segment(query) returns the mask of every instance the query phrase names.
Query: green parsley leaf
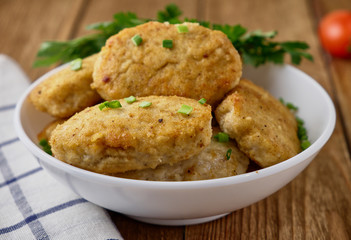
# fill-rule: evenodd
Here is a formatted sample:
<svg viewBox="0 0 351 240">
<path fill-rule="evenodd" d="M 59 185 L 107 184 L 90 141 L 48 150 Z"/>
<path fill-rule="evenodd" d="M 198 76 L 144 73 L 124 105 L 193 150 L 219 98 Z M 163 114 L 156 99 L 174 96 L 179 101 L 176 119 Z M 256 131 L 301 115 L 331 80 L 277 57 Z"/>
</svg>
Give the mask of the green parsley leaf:
<svg viewBox="0 0 351 240">
<path fill-rule="evenodd" d="M 219 132 L 219 133 L 214 136 L 214 137 L 217 141 L 222 143 L 227 142 L 229 142 L 229 135 L 223 132 Z"/>
<path fill-rule="evenodd" d="M 182 113 L 183 114 L 188 115 L 193 111 L 193 107 L 183 104 L 179 110 L 178 109 L 178 113 Z"/>
<path fill-rule="evenodd" d="M 115 32 L 114 28 L 116 27 L 114 22 L 97 22 L 99 23 L 94 23 L 87 26 L 86 27 L 87 30 L 95 30 L 100 31 L 106 34 L 109 34 Z"/>
<path fill-rule="evenodd" d="M 149 20 L 144 19 L 140 19 L 135 13 L 127 12 L 128 13 L 120 12 L 115 14 L 114 15 L 114 21 L 116 25 L 117 30 L 119 31 L 125 28 L 135 27 L 136 26 L 144 23 L 148 21 Z"/>
<path fill-rule="evenodd" d="M 46 139 L 41 139 L 39 142 L 39 144 L 45 152 L 49 154 L 50 155 L 52 155 L 51 147 Z"/>
<path fill-rule="evenodd" d="M 173 40 L 163 40 L 162 45 L 164 48 L 173 48 Z"/>
<path fill-rule="evenodd" d="M 99 109 L 102 110 L 106 108 L 121 108 L 122 106 L 118 100 L 115 100 L 111 101 L 106 101 L 102 103 L 99 105 Z"/>
<path fill-rule="evenodd" d="M 173 4 L 170 4 L 166 6 L 164 11 L 159 11 L 157 14 L 157 21 L 162 22 L 168 22 L 172 24 L 179 23 L 182 21 L 178 18 L 182 15 L 182 12 L 177 5 Z"/>
<path fill-rule="evenodd" d="M 130 104 L 136 101 L 136 97 L 132 96 L 131 96 L 127 98 L 124 98 L 125 101 Z"/>
<path fill-rule="evenodd" d="M 153 103 L 146 101 L 144 101 L 140 103 L 139 106 L 139 107 L 146 108 L 151 106 L 152 104 Z"/>
<path fill-rule="evenodd" d="M 196 19 L 180 18 L 182 11 L 174 4 L 168 4 L 164 10 L 157 13 L 156 20 L 160 22 L 168 22 L 172 24 L 178 24 L 186 21 L 199 23 L 202 26 L 212 29 L 221 31 L 227 35 L 229 39 L 242 57 L 244 63 L 256 66 L 270 62 L 277 64 L 284 63 L 284 55 L 290 55 L 292 64 L 299 64 L 304 58 L 313 62 L 313 56 L 305 51 L 310 47 L 306 43 L 295 41 L 278 42 L 272 40 L 278 33 L 274 31 L 263 32 L 259 30 L 249 31 L 239 24 L 235 25 L 228 25 L 212 24 L 206 21 L 200 21 Z M 95 23 L 87 26 L 87 29 L 97 31 L 97 33 L 85 36 L 64 42 L 56 41 L 49 41 L 42 44 L 37 54 L 37 57 L 33 65 L 35 67 L 48 66 L 57 63 L 63 63 L 71 61 L 77 58 L 84 58 L 100 51 L 101 47 L 105 45 L 106 39 L 124 29 L 134 27 L 152 20 L 139 18 L 136 14 L 129 12 L 119 12 L 114 15 L 113 21 L 107 22 Z"/>
</svg>

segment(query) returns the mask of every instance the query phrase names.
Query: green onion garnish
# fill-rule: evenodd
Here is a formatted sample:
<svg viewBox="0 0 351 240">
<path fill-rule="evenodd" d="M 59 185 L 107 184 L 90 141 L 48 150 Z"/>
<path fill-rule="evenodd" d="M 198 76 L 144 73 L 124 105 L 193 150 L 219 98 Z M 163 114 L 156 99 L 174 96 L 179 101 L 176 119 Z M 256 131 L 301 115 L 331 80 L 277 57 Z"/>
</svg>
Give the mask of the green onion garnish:
<svg viewBox="0 0 351 240">
<path fill-rule="evenodd" d="M 219 133 L 214 136 L 214 137 L 217 141 L 222 143 L 230 141 L 229 140 L 229 135 L 223 132 L 219 132 Z"/>
<path fill-rule="evenodd" d="M 39 141 L 39 145 L 43 148 L 44 151 L 50 155 L 52 155 L 51 147 L 46 139 L 42 139 Z"/>
<path fill-rule="evenodd" d="M 102 103 L 99 105 L 99 109 L 102 110 L 105 108 L 120 108 L 122 107 L 121 103 L 117 100 L 112 100 L 114 101 L 106 101 Z"/>
<path fill-rule="evenodd" d="M 82 68 L 82 59 L 80 58 L 78 58 L 70 62 L 70 66 L 71 70 L 77 71 L 78 70 Z"/>
<path fill-rule="evenodd" d="M 296 117 L 297 125 L 298 129 L 297 134 L 300 141 L 300 145 L 302 150 L 304 150 L 308 148 L 311 144 L 309 140 L 308 141 L 307 131 L 305 127 L 304 126 L 304 121 L 298 117 Z"/>
<path fill-rule="evenodd" d="M 206 102 L 207 100 L 205 98 L 201 98 L 198 102 L 201 104 L 207 103 Z"/>
<path fill-rule="evenodd" d="M 300 143 L 301 149 L 304 150 L 308 148 L 311 144 L 309 140 L 308 139 L 307 131 L 305 127 L 304 126 L 304 121 L 300 118 L 296 116 L 295 116 L 297 124 L 297 133 Z M 298 109 L 298 107 L 291 103 L 287 102 L 285 102 L 283 98 L 279 98 L 279 101 L 284 105 L 290 110 L 294 111 L 294 113 L 296 113 Z"/>
<path fill-rule="evenodd" d="M 164 48 L 172 48 L 173 46 L 173 40 L 163 40 L 162 45 Z"/>
<path fill-rule="evenodd" d="M 140 103 L 139 106 L 140 107 L 145 108 L 150 106 L 153 104 L 150 102 L 144 101 Z"/>
<path fill-rule="evenodd" d="M 187 33 L 189 31 L 187 26 L 185 25 L 178 25 L 177 28 L 178 33 Z"/>
<path fill-rule="evenodd" d="M 281 97 L 280 96 L 279 100 L 284 106 L 285 104 L 285 102 L 283 98 Z"/>
<path fill-rule="evenodd" d="M 132 40 L 132 41 L 135 46 L 139 46 L 142 42 L 142 37 L 141 39 L 140 35 L 137 34 L 133 36 L 131 40 Z"/>
<path fill-rule="evenodd" d="M 299 110 L 298 109 L 298 107 L 293 104 L 289 102 L 285 102 L 283 98 L 279 98 L 279 101 L 289 109 L 295 111 Z"/>
<path fill-rule="evenodd" d="M 298 107 L 289 102 L 287 104 L 286 102 L 286 107 L 291 110 L 296 111 L 298 110 Z"/>
<path fill-rule="evenodd" d="M 136 101 L 136 97 L 132 96 L 131 96 L 127 98 L 124 98 L 125 101 L 130 104 Z"/>
<path fill-rule="evenodd" d="M 183 104 L 179 110 L 178 109 L 178 113 L 180 113 L 188 115 L 193 111 L 193 108 L 190 106 Z"/>
<path fill-rule="evenodd" d="M 306 139 L 306 140 L 301 141 L 301 146 L 302 150 L 304 150 L 308 148 L 311 144 L 310 141 Z"/>
<path fill-rule="evenodd" d="M 231 156 L 232 150 L 233 149 L 228 149 L 226 153 L 226 159 L 229 160 Z"/>
</svg>

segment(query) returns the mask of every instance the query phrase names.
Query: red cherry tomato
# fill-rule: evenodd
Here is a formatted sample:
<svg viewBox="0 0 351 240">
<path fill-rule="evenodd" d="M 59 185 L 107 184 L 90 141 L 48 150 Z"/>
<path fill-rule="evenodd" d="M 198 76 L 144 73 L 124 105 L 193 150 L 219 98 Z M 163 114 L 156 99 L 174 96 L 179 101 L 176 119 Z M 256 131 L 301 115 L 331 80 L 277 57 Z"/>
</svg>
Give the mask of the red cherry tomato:
<svg viewBox="0 0 351 240">
<path fill-rule="evenodd" d="M 336 10 L 326 15 L 321 21 L 319 25 L 319 35 L 321 43 L 324 49 L 332 55 L 338 57 L 351 57 L 351 11 L 345 10 Z"/>
</svg>

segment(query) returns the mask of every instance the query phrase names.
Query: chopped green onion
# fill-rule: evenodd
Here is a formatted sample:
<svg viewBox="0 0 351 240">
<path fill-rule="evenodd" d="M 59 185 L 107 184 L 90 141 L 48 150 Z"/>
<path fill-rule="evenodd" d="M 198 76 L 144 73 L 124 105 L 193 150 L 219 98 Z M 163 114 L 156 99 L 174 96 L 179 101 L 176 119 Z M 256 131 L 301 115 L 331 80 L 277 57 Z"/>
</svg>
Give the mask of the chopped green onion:
<svg viewBox="0 0 351 240">
<path fill-rule="evenodd" d="M 207 100 L 205 98 L 201 98 L 198 102 L 201 104 L 205 104 Z"/>
<path fill-rule="evenodd" d="M 231 156 L 232 150 L 233 149 L 228 149 L 226 153 L 226 159 L 229 160 Z"/>
<path fill-rule="evenodd" d="M 297 124 L 297 133 L 300 143 L 301 149 L 304 150 L 308 148 L 311 144 L 309 140 L 308 139 L 307 131 L 305 127 L 304 126 L 304 121 L 300 118 L 296 116 L 295 117 Z M 291 103 L 287 102 L 285 102 L 283 98 L 279 98 L 280 102 L 284 105 L 290 110 L 294 111 L 295 113 L 298 109 L 298 107 Z"/>
<path fill-rule="evenodd" d="M 298 109 L 298 107 L 293 104 L 289 102 L 285 102 L 283 98 L 279 98 L 279 101 L 289 109 L 295 111 L 299 110 Z"/>
<path fill-rule="evenodd" d="M 183 104 L 179 110 L 178 109 L 178 113 L 180 113 L 188 115 L 193 111 L 193 108 L 190 106 Z"/>
<path fill-rule="evenodd" d="M 144 101 L 140 103 L 139 106 L 140 107 L 145 108 L 150 106 L 153 104 L 150 102 Z"/>
<path fill-rule="evenodd" d="M 136 97 L 132 96 L 131 96 L 127 98 L 124 98 L 125 101 L 130 104 L 136 101 Z"/>
<path fill-rule="evenodd" d="M 299 126 L 300 125 L 304 125 L 304 122 L 301 118 L 297 117 L 296 116 L 296 120 Z"/>
<path fill-rule="evenodd" d="M 301 141 L 301 146 L 302 150 L 304 150 L 308 148 L 311 144 L 310 141 L 306 139 L 306 140 Z"/>
<path fill-rule="evenodd" d="M 222 143 L 230 141 L 229 140 L 229 135 L 223 132 L 219 132 L 219 133 L 214 136 L 214 137 L 217 141 Z"/>
<path fill-rule="evenodd" d="M 70 62 L 70 66 L 71 70 L 72 70 L 76 71 L 81 69 L 82 67 L 82 59 L 80 58 L 78 58 Z"/>
<path fill-rule="evenodd" d="M 287 104 L 286 102 L 286 107 L 291 110 L 296 111 L 298 110 L 298 107 L 294 105 L 293 104 L 288 102 Z"/>
<path fill-rule="evenodd" d="M 143 41 L 141 37 L 139 37 L 141 36 L 137 34 L 132 37 L 132 41 L 135 46 L 139 46 L 142 42 Z"/>
<path fill-rule="evenodd" d="M 296 116 L 297 126 L 298 127 L 297 134 L 300 141 L 300 145 L 302 150 L 304 150 L 308 148 L 311 144 L 309 140 L 308 141 L 307 131 L 305 127 L 304 126 L 304 122 L 301 118 L 297 117 Z"/>
<path fill-rule="evenodd" d="M 44 151 L 50 155 L 52 155 L 51 147 L 46 139 L 42 139 L 39 141 L 39 145 L 43 148 Z"/>
<path fill-rule="evenodd" d="M 99 109 L 102 110 L 105 108 L 120 108 L 122 107 L 121 103 L 117 100 L 112 100 L 114 101 L 106 101 L 102 103 L 99 105 Z"/>
<path fill-rule="evenodd" d="M 185 25 L 178 25 L 177 28 L 178 33 L 187 33 L 189 31 L 187 26 Z"/>
<path fill-rule="evenodd" d="M 173 46 L 173 40 L 163 40 L 162 46 L 165 48 L 172 48 Z"/>
</svg>

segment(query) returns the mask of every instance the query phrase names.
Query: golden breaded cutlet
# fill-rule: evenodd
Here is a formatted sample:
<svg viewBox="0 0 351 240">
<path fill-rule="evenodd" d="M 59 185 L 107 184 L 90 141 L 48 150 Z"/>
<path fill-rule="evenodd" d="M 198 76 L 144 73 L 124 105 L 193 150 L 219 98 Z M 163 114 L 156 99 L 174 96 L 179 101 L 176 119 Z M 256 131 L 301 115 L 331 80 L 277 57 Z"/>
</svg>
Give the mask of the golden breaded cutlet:
<svg viewBox="0 0 351 240">
<path fill-rule="evenodd" d="M 297 123 L 295 117 L 288 108 L 262 88 L 243 78 L 240 82 L 215 110 L 215 116 L 222 130 L 228 134 L 232 138 L 236 140 L 241 151 L 247 154 L 249 158 L 262 167 L 267 167 L 283 161 L 296 155 L 301 151 L 300 144 L 297 134 Z"/>
<path fill-rule="evenodd" d="M 211 125 L 211 106 L 203 105 L 192 99 L 174 96 L 150 96 L 138 98 L 136 102 L 129 104 L 124 99 L 120 100 L 122 108 L 107 108 L 100 110 L 98 105 L 86 109 L 76 114 L 64 123 L 56 127 L 51 136 L 50 143 L 54 156 L 63 161 L 81 168 L 100 173 L 114 173 L 147 168 L 154 168 L 161 164 L 168 163 L 173 163 L 187 159 L 197 154 L 210 143 L 212 134 Z M 188 115 L 177 112 L 183 104 L 191 106 L 194 110 Z M 143 108 L 139 106 L 143 101 L 152 102 L 151 106 Z"/>
<path fill-rule="evenodd" d="M 49 140 L 53 131 L 58 125 L 63 123 L 66 120 L 64 119 L 56 119 L 46 125 L 42 131 L 37 135 L 38 141 L 43 140 L 41 139 L 48 140 Z"/>
<path fill-rule="evenodd" d="M 203 150 L 198 154 L 186 160 L 173 164 L 164 164 L 159 166 L 154 169 L 150 169 L 150 168 L 142 170 L 130 171 L 123 173 L 115 174 L 114 176 L 133 179 L 157 181 L 188 181 L 212 179 L 232 176 L 245 173 L 249 164 L 249 160 L 247 156 L 238 149 L 234 141 L 224 142 L 219 142 L 212 137 L 211 143 Z M 215 135 L 219 132 L 219 128 L 215 127 L 213 130 L 213 135 Z M 228 150 L 231 151 L 229 155 Z"/>
<path fill-rule="evenodd" d="M 177 25 L 155 22 L 149 22 L 132 28 L 128 28 L 109 38 L 99 54 L 93 74 L 94 81 L 92 87 L 97 90 L 102 97 L 107 100 L 118 99 L 130 96 L 166 95 L 170 96 L 175 95 L 197 99 L 206 98 L 208 104 L 213 105 L 219 102 L 225 94 L 237 85 L 242 73 L 242 65 L 240 56 L 230 41 L 224 33 L 203 27 L 196 23 L 183 23 L 189 30 L 185 33 L 178 33 Z M 141 45 L 136 46 L 131 39 L 138 34 L 142 39 Z M 170 48 L 163 47 L 163 40 L 172 40 L 174 46 Z"/>
<path fill-rule="evenodd" d="M 95 105 L 95 104 L 102 100 L 97 92 L 91 89 L 92 77 L 95 61 L 97 57 L 96 54 L 82 60 L 82 67 L 78 70 L 72 70 L 69 66 L 50 76 L 33 89 L 29 96 L 30 100 L 38 110 L 48 113 L 54 117 L 59 118 L 67 118 L 89 106 Z"/>
</svg>

